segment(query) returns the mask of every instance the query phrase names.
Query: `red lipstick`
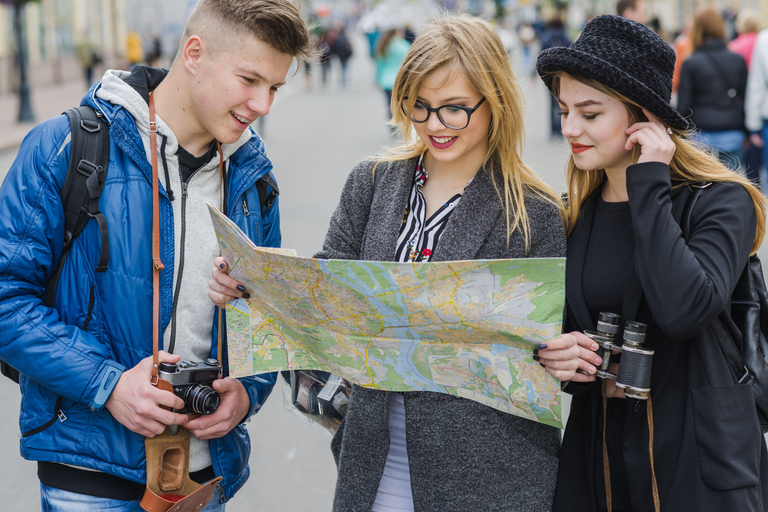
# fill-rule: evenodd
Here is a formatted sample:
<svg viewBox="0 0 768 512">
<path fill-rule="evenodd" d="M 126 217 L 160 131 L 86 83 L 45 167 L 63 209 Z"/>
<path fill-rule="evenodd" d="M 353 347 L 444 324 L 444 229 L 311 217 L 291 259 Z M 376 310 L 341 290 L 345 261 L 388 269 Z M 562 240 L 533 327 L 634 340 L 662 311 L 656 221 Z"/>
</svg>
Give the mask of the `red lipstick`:
<svg viewBox="0 0 768 512">
<path fill-rule="evenodd" d="M 577 143 L 571 143 L 572 152 L 575 154 L 581 153 L 589 149 L 593 148 L 593 146 L 579 144 Z"/>
</svg>

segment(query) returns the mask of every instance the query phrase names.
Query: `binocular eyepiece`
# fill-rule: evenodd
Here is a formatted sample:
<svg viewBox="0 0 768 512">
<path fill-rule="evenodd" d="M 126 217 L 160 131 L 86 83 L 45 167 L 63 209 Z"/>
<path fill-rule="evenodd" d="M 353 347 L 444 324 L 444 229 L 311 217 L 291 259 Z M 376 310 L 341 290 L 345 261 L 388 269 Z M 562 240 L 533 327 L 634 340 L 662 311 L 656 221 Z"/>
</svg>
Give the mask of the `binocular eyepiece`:
<svg viewBox="0 0 768 512">
<path fill-rule="evenodd" d="M 645 341 L 647 325 L 640 322 L 627 321 L 624 327 L 623 342 L 620 346 L 614 342 L 619 330 L 621 315 L 601 312 L 597 324 L 597 331 L 585 331 L 586 335 L 595 341 L 600 347 L 597 352 L 603 361 L 595 373 L 599 378 L 616 380 L 616 387 L 623 388 L 627 397 L 644 400 L 649 397 L 653 351 L 642 347 Z M 613 352 L 621 352 L 621 364 L 617 375 L 612 373 L 608 370 Z"/>
</svg>

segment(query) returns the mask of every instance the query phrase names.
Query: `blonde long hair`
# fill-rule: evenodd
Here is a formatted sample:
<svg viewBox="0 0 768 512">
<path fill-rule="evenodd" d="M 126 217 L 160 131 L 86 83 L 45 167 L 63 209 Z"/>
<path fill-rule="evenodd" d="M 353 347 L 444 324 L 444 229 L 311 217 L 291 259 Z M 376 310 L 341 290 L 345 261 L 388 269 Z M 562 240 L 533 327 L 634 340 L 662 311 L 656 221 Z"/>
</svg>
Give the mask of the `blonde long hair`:
<svg viewBox="0 0 768 512">
<path fill-rule="evenodd" d="M 756 187 L 748 179 L 729 169 L 717 159 L 711 151 L 695 143 L 683 132 L 673 130 L 671 137 L 677 147 L 669 168 L 674 188 L 705 182 L 734 182 L 743 186 L 751 196 L 754 204 L 757 220 L 757 225 L 751 252 L 753 254 L 758 250 L 765 236 L 766 208 L 767 200 Z M 605 171 L 584 171 L 575 166 L 572 154 L 566 165 L 568 193 L 569 200 L 566 211 L 566 218 L 568 234 L 572 232 L 577 222 L 581 206 L 589 195 L 605 181 Z M 641 106 L 617 92 L 590 78 L 567 75 L 584 84 L 621 101 L 627 109 L 631 124 L 645 119 Z M 552 91 L 555 96 L 559 96 L 560 78 L 567 73 L 560 71 L 553 74 Z M 632 156 L 633 163 L 639 158 L 639 149 L 636 144 Z"/>
<path fill-rule="evenodd" d="M 444 16 L 425 25 L 409 50 L 399 70 L 393 87 L 391 107 L 393 117 L 392 124 L 400 127 L 404 137 L 404 144 L 375 159 L 379 161 L 399 161 L 421 156 L 428 148 L 419 138 L 412 135 L 412 122 L 400 107 L 404 100 L 406 110 L 410 111 L 427 76 L 438 69 L 447 68 L 450 77 L 455 72 L 463 74 L 477 92 L 484 97 L 491 111 L 488 139 L 488 150 L 481 169 L 488 173 L 507 213 L 507 238 L 518 228 L 522 230 L 527 252 L 530 248 L 530 222 L 524 202 L 526 193 L 533 193 L 564 210 L 558 194 L 538 177 L 522 160 L 524 129 L 524 99 L 518 83 L 512 72 L 509 57 L 498 36 L 490 24 L 483 20 L 465 15 Z M 498 184 L 493 171 L 495 166 L 501 170 L 503 182 Z"/>
</svg>

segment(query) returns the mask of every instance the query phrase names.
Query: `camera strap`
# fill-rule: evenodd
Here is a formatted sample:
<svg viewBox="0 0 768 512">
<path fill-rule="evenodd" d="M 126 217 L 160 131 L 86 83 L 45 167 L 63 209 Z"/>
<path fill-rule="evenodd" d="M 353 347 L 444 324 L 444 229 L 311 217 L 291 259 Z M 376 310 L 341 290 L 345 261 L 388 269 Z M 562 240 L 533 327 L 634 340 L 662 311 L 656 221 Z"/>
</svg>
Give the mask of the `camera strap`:
<svg viewBox="0 0 768 512">
<path fill-rule="evenodd" d="M 216 488 L 220 484 L 222 477 L 217 477 L 202 485 L 195 482 L 189 477 L 189 449 L 190 431 L 182 426 L 167 426 L 162 434 L 145 440 L 147 483 L 140 505 L 143 510 L 150 512 L 195 512 L 205 507 L 212 499 Z M 169 382 L 159 378 L 159 364 L 158 360 L 159 344 L 159 271 L 165 269 L 160 257 L 159 188 L 157 153 L 157 127 L 153 97 L 153 93 L 149 93 L 149 130 L 152 170 L 152 250 L 153 272 L 153 364 L 151 378 L 151 383 L 161 389 L 173 392 L 173 387 Z M 223 176 L 223 155 L 220 144 L 216 141 L 220 158 L 219 171 Z M 221 332 L 219 332 L 219 363 L 221 351 Z"/>
<path fill-rule="evenodd" d="M 153 272 L 153 351 L 152 384 L 157 385 L 159 380 L 158 373 L 159 329 L 159 271 L 165 268 L 160 258 L 159 206 L 159 191 L 157 149 L 157 127 L 153 96 L 153 92 L 150 92 L 148 101 L 149 111 L 149 133 L 151 152 L 152 174 L 152 250 Z"/>
</svg>

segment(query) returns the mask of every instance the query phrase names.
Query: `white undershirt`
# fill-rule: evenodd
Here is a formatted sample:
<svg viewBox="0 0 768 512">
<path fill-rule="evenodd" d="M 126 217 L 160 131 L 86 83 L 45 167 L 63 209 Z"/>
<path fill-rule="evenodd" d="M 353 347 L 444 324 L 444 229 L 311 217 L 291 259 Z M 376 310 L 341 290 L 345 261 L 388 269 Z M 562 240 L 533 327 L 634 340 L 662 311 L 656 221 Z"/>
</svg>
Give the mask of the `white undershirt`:
<svg viewBox="0 0 768 512">
<path fill-rule="evenodd" d="M 389 420 L 390 446 L 383 473 L 371 512 L 398 512 L 414 510 L 406 445 L 405 420 L 405 411 L 403 395 L 399 393 L 390 393 L 390 407 Z"/>
</svg>

